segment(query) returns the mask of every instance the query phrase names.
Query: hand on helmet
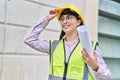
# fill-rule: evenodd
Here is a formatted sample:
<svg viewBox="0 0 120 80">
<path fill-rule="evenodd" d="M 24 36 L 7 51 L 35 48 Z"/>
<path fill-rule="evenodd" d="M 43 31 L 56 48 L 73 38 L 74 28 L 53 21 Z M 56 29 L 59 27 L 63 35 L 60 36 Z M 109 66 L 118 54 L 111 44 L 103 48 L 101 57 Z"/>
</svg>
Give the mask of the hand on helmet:
<svg viewBox="0 0 120 80">
<path fill-rule="evenodd" d="M 46 16 L 47 20 L 49 21 L 56 17 L 57 13 L 57 9 L 53 9 L 55 10 L 50 10 Z"/>
</svg>

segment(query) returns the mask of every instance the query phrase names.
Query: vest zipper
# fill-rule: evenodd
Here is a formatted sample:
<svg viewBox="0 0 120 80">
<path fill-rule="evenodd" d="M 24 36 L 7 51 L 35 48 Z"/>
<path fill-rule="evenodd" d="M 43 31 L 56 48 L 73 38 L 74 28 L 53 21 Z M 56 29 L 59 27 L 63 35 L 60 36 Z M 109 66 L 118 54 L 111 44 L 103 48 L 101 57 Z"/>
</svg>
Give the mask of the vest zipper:
<svg viewBox="0 0 120 80">
<path fill-rule="evenodd" d="M 67 70 L 68 64 L 66 62 L 66 54 L 65 47 L 64 40 L 63 38 L 63 42 L 64 52 L 64 64 L 65 68 L 64 69 L 63 80 L 66 80 Z"/>
<path fill-rule="evenodd" d="M 65 55 L 64 60 L 64 64 L 65 66 L 64 71 L 63 80 L 66 80 L 67 72 L 69 61 L 72 54 L 75 49 L 79 43 L 80 41 L 77 43 L 75 47 L 72 51 L 68 59 L 68 63 L 66 63 L 66 54 L 64 41 L 63 39 L 64 52 L 64 57 Z"/>
</svg>

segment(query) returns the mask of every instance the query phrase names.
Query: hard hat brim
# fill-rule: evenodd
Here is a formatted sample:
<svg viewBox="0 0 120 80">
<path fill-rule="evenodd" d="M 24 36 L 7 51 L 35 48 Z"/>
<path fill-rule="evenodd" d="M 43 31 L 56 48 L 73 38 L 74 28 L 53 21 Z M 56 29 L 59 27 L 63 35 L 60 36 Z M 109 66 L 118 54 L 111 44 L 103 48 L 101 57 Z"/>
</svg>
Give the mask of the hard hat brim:
<svg viewBox="0 0 120 80">
<path fill-rule="evenodd" d="M 81 20 L 82 24 L 84 24 L 84 20 L 80 11 L 78 8 L 71 4 L 69 4 L 61 8 L 57 8 L 57 16 L 56 16 L 59 21 L 59 19 L 61 14 L 64 9 L 70 9 L 72 11 L 76 12 L 79 16 Z"/>
</svg>

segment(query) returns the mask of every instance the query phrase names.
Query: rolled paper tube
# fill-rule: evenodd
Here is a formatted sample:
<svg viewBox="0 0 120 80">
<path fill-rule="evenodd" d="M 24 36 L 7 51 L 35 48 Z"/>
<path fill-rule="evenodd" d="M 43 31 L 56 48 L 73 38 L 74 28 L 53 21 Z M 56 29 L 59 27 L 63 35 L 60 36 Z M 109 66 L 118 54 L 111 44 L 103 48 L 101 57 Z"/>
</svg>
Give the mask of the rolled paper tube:
<svg viewBox="0 0 120 80">
<path fill-rule="evenodd" d="M 77 29 L 79 37 L 82 47 L 86 49 L 90 54 L 92 56 L 93 56 L 92 45 L 92 44 L 90 36 L 89 31 L 86 25 L 81 25 L 83 26 L 79 26 Z"/>
</svg>

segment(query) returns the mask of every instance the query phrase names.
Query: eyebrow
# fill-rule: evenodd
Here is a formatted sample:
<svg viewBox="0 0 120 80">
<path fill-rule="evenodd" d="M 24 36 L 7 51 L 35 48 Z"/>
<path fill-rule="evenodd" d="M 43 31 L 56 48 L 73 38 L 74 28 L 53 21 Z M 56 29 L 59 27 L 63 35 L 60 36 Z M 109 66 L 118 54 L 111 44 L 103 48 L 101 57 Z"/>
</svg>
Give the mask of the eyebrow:
<svg viewBox="0 0 120 80">
<path fill-rule="evenodd" d="M 75 16 L 68 14 L 64 14 L 66 15 L 63 15 L 59 18 L 66 16 L 71 16 L 75 17 Z"/>
</svg>

